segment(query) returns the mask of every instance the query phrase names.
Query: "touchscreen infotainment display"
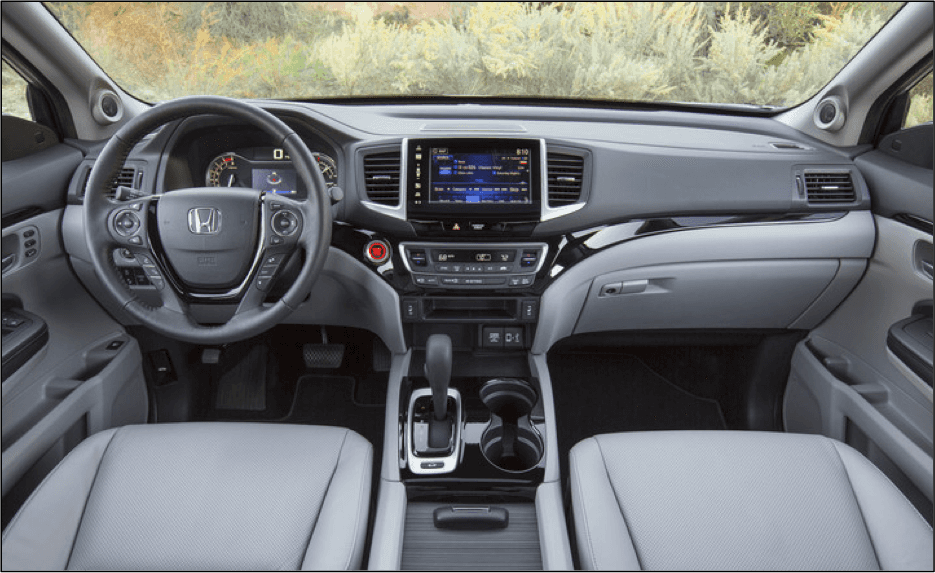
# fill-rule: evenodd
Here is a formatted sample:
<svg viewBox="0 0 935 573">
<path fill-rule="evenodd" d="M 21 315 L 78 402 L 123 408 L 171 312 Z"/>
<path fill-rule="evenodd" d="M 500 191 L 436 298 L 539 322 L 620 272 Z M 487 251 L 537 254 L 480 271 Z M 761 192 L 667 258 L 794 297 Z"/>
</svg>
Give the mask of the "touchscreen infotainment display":
<svg viewBox="0 0 935 573">
<path fill-rule="evenodd" d="M 461 150 L 452 147 L 440 146 L 429 148 L 430 159 L 429 204 L 450 203 L 493 204 L 527 204 L 532 202 L 531 152 L 529 147 L 484 150 L 484 152 Z"/>
</svg>

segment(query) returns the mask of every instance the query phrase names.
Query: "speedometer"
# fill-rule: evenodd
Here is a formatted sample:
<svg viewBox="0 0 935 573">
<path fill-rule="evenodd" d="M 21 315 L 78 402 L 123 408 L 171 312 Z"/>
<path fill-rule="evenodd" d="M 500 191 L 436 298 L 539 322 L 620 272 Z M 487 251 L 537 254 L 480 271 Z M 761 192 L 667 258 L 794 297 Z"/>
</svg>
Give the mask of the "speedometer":
<svg viewBox="0 0 935 573">
<path fill-rule="evenodd" d="M 212 187 L 250 187 L 249 183 L 242 180 L 240 174 L 240 163 L 242 159 L 232 152 L 228 152 L 217 157 L 211 161 L 206 172 L 206 185 Z"/>
</svg>

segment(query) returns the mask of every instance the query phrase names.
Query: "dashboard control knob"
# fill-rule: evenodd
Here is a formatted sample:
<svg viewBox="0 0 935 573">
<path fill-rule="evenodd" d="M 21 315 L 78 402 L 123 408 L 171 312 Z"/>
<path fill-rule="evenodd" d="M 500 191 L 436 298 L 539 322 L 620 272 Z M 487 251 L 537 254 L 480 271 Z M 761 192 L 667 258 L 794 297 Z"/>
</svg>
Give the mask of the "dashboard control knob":
<svg viewBox="0 0 935 573">
<path fill-rule="evenodd" d="M 371 264 L 384 264 L 390 257 L 390 248 L 388 244 L 381 240 L 372 240 L 367 245 L 364 252 L 365 257 Z"/>
</svg>

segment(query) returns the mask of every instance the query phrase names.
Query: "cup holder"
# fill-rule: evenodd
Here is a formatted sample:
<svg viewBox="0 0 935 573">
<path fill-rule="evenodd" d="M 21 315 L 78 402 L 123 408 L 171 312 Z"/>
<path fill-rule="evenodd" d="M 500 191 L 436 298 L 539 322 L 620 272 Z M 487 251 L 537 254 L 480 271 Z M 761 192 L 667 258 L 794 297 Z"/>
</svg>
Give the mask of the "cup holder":
<svg viewBox="0 0 935 573">
<path fill-rule="evenodd" d="M 480 391 L 480 398 L 491 412 L 491 419 L 480 440 L 480 448 L 483 455 L 492 465 L 506 472 L 520 473 L 533 469 L 540 463 L 544 450 L 543 440 L 528 417 L 538 399 L 536 392 L 527 381 L 516 379 L 493 379 L 484 384 Z"/>
</svg>

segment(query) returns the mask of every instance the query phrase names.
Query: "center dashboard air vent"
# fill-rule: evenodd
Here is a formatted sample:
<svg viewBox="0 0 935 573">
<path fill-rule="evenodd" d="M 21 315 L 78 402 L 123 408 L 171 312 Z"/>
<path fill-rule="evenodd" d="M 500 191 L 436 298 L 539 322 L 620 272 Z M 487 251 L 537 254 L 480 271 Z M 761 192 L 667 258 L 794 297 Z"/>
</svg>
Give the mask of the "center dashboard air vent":
<svg viewBox="0 0 935 573">
<path fill-rule="evenodd" d="M 584 175 L 584 166 L 585 162 L 583 157 L 576 155 L 554 152 L 547 152 L 547 169 L 548 203 L 549 207 L 553 208 L 576 204 L 581 198 Z"/>
<path fill-rule="evenodd" d="M 399 206 L 400 199 L 401 153 L 397 151 L 372 153 L 365 156 L 363 162 L 365 188 L 367 197 L 371 202 L 386 206 Z"/>
<path fill-rule="evenodd" d="M 806 197 L 809 204 L 820 205 L 854 203 L 857 199 L 856 189 L 851 173 L 847 171 L 805 171 L 804 176 Z"/>
</svg>

